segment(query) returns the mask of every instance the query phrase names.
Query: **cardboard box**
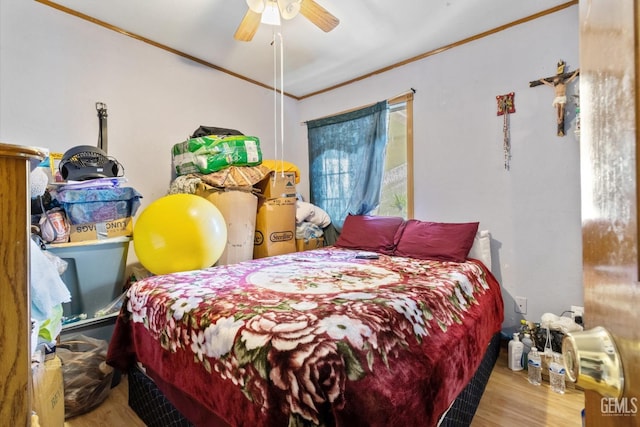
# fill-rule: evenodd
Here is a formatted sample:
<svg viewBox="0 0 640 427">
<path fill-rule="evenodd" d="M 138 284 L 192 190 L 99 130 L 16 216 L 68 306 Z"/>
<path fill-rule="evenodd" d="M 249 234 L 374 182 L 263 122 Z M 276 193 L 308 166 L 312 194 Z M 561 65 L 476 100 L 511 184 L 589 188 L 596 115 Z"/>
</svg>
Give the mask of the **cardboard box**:
<svg viewBox="0 0 640 427">
<path fill-rule="evenodd" d="M 324 246 L 324 240 L 322 236 L 318 238 L 302 239 L 296 239 L 296 248 L 297 252 L 321 248 Z"/>
<path fill-rule="evenodd" d="M 296 229 L 295 224 L 296 199 L 291 197 L 286 198 L 278 198 L 260 201 L 256 218 L 253 253 L 253 258 L 260 258 L 294 252 L 296 251 L 295 234 Z"/>
<path fill-rule="evenodd" d="M 34 363 L 32 368 L 33 382 L 33 410 L 38 416 L 40 427 L 59 427 L 64 425 L 65 417 L 65 402 L 62 367 L 61 362 L 58 356 L 56 356 L 42 363 Z"/>
<path fill-rule="evenodd" d="M 255 187 L 260 190 L 261 194 L 267 199 L 296 197 L 295 172 L 271 172 L 266 178 L 256 184 Z"/>
<path fill-rule="evenodd" d="M 80 224 L 72 224 L 70 227 L 70 242 L 79 242 L 93 240 L 102 240 L 116 237 L 127 236 L 131 236 L 133 233 L 133 219 L 130 217 L 104 222 L 99 222 Z"/>
</svg>

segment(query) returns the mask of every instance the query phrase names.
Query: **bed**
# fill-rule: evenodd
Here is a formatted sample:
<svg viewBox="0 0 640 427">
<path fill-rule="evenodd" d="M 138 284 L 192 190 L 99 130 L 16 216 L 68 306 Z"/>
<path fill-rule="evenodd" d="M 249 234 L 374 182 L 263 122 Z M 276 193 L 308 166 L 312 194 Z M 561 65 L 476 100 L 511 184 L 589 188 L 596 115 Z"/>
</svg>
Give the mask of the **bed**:
<svg viewBox="0 0 640 427">
<path fill-rule="evenodd" d="M 497 354 L 504 309 L 499 284 L 490 271 L 489 233 L 477 232 L 478 223 L 448 224 L 377 217 L 349 216 L 335 246 L 193 271 L 150 277 L 134 283 L 128 291 L 109 346 L 108 363 L 129 374 L 130 404 L 148 425 L 243 426 L 341 426 L 464 425 L 470 422 Z"/>
</svg>

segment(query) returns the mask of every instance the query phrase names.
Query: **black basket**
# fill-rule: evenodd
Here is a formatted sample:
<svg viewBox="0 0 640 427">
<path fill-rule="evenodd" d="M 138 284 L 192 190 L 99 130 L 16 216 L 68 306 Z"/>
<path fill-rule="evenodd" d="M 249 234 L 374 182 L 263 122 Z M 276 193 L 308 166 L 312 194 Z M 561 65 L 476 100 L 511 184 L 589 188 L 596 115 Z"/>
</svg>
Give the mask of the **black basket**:
<svg viewBox="0 0 640 427">
<path fill-rule="evenodd" d="M 549 338 L 552 350 L 555 352 L 560 353 L 562 352 L 562 341 L 565 335 L 565 334 L 560 331 L 556 330 L 551 330 Z M 545 347 L 547 340 L 547 328 L 537 328 L 534 334 L 534 339 L 535 345 L 540 352 L 544 352 Z"/>
</svg>

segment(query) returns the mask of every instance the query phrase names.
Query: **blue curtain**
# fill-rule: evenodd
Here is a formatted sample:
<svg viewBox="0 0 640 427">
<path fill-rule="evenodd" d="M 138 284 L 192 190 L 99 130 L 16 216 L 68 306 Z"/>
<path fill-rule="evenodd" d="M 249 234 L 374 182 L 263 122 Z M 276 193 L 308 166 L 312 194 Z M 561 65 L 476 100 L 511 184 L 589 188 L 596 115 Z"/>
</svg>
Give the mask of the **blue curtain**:
<svg viewBox="0 0 640 427">
<path fill-rule="evenodd" d="M 387 125 L 388 109 L 387 101 L 383 101 L 371 106 L 339 115 L 307 122 L 309 151 L 310 175 L 310 201 L 323 209 L 329 214 L 336 229 L 341 230 L 345 219 L 348 214 L 360 215 L 369 213 L 378 206 L 379 202 L 387 139 Z"/>
</svg>

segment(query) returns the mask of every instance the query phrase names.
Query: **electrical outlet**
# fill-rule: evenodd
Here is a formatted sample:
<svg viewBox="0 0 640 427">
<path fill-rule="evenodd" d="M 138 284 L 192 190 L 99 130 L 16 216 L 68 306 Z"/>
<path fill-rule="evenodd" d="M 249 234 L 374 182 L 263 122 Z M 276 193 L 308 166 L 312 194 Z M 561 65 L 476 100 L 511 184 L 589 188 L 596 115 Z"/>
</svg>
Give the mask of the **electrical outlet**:
<svg viewBox="0 0 640 427">
<path fill-rule="evenodd" d="M 572 304 L 571 309 L 571 317 L 574 318 L 577 316 L 581 316 L 584 317 L 584 307 L 580 306 L 573 306 Z"/>
<path fill-rule="evenodd" d="M 525 297 L 515 297 L 515 311 L 516 313 L 525 314 L 527 313 L 527 298 Z"/>
</svg>

